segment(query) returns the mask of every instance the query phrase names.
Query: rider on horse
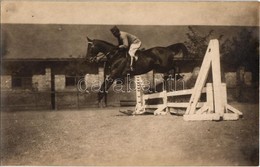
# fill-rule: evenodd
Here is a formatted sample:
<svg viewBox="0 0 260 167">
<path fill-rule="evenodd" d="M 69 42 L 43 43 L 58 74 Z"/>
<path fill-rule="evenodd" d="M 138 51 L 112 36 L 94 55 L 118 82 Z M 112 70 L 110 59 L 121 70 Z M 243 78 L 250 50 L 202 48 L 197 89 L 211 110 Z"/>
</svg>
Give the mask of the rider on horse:
<svg viewBox="0 0 260 167">
<path fill-rule="evenodd" d="M 138 58 L 135 54 L 137 50 L 141 47 L 141 41 L 135 36 L 129 33 L 125 32 L 119 30 L 117 26 L 114 26 L 111 30 L 112 34 L 118 39 L 119 46 L 119 50 L 122 50 L 127 49 L 131 59 L 130 66 L 130 70 L 133 71 L 133 60 L 135 57 L 136 61 Z"/>
</svg>

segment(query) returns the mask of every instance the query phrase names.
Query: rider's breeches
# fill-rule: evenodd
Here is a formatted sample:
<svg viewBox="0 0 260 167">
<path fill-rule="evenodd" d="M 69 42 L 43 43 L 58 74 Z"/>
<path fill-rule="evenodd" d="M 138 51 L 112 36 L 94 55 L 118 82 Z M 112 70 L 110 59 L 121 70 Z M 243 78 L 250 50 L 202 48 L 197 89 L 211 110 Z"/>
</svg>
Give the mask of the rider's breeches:
<svg viewBox="0 0 260 167">
<path fill-rule="evenodd" d="M 139 41 L 137 41 L 134 43 L 132 43 L 130 47 L 128 52 L 131 57 L 134 57 L 136 52 L 141 46 L 141 41 L 137 40 Z"/>
</svg>

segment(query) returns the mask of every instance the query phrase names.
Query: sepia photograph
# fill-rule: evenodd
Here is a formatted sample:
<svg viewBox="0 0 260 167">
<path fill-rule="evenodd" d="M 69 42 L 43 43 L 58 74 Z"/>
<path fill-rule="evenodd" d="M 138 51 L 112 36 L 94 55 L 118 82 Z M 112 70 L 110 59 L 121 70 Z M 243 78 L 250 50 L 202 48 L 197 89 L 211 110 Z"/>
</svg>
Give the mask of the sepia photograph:
<svg viewBox="0 0 260 167">
<path fill-rule="evenodd" d="M 162 2 L 126 1 L 48 1 L 38 0 L 19 1 L 3 0 L 1 4 L 1 66 L 1 91 L 0 140 L 1 166 L 259 166 L 259 2 L 234 2 L 166 1 Z"/>
</svg>

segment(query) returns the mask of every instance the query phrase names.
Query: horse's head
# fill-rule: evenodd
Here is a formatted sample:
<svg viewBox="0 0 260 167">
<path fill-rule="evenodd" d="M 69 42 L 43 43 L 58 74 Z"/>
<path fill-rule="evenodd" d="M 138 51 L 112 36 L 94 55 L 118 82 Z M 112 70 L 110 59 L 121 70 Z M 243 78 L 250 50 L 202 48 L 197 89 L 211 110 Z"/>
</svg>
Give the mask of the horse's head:
<svg viewBox="0 0 260 167">
<path fill-rule="evenodd" d="M 88 47 L 86 56 L 86 60 L 92 63 L 92 62 L 96 62 L 103 61 L 107 59 L 112 57 L 117 54 L 117 47 L 112 44 L 109 43 L 104 41 L 95 39 L 93 40 L 87 37 L 87 43 Z"/>
<path fill-rule="evenodd" d="M 93 40 L 87 37 L 87 49 L 86 60 L 91 63 L 95 62 L 97 59 L 98 54 L 100 51 L 101 50 L 96 43 L 95 40 Z"/>
</svg>

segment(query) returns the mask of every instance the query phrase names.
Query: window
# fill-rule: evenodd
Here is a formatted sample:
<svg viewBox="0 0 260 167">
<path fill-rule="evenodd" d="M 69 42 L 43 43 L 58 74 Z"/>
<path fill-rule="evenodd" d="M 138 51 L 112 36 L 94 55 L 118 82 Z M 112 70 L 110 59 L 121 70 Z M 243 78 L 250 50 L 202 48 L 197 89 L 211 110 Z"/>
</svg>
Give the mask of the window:
<svg viewBox="0 0 260 167">
<path fill-rule="evenodd" d="M 65 76 L 65 86 L 68 87 L 75 87 L 76 88 L 79 81 L 85 78 L 83 77 L 85 76 L 77 76 L 73 75 L 75 76 Z"/>
<path fill-rule="evenodd" d="M 12 88 L 28 89 L 32 89 L 32 77 L 26 77 L 16 76 L 12 76 Z"/>
<path fill-rule="evenodd" d="M 17 77 L 12 77 L 12 88 L 21 88 L 22 86 L 22 79 Z"/>
<path fill-rule="evenodd" d="M 66 76 L 65 81 L 65 86 L 67 87 L 71 86 L 75 86 L 76 84 L 76 77 L 74 76 Z"/>
</svg>

